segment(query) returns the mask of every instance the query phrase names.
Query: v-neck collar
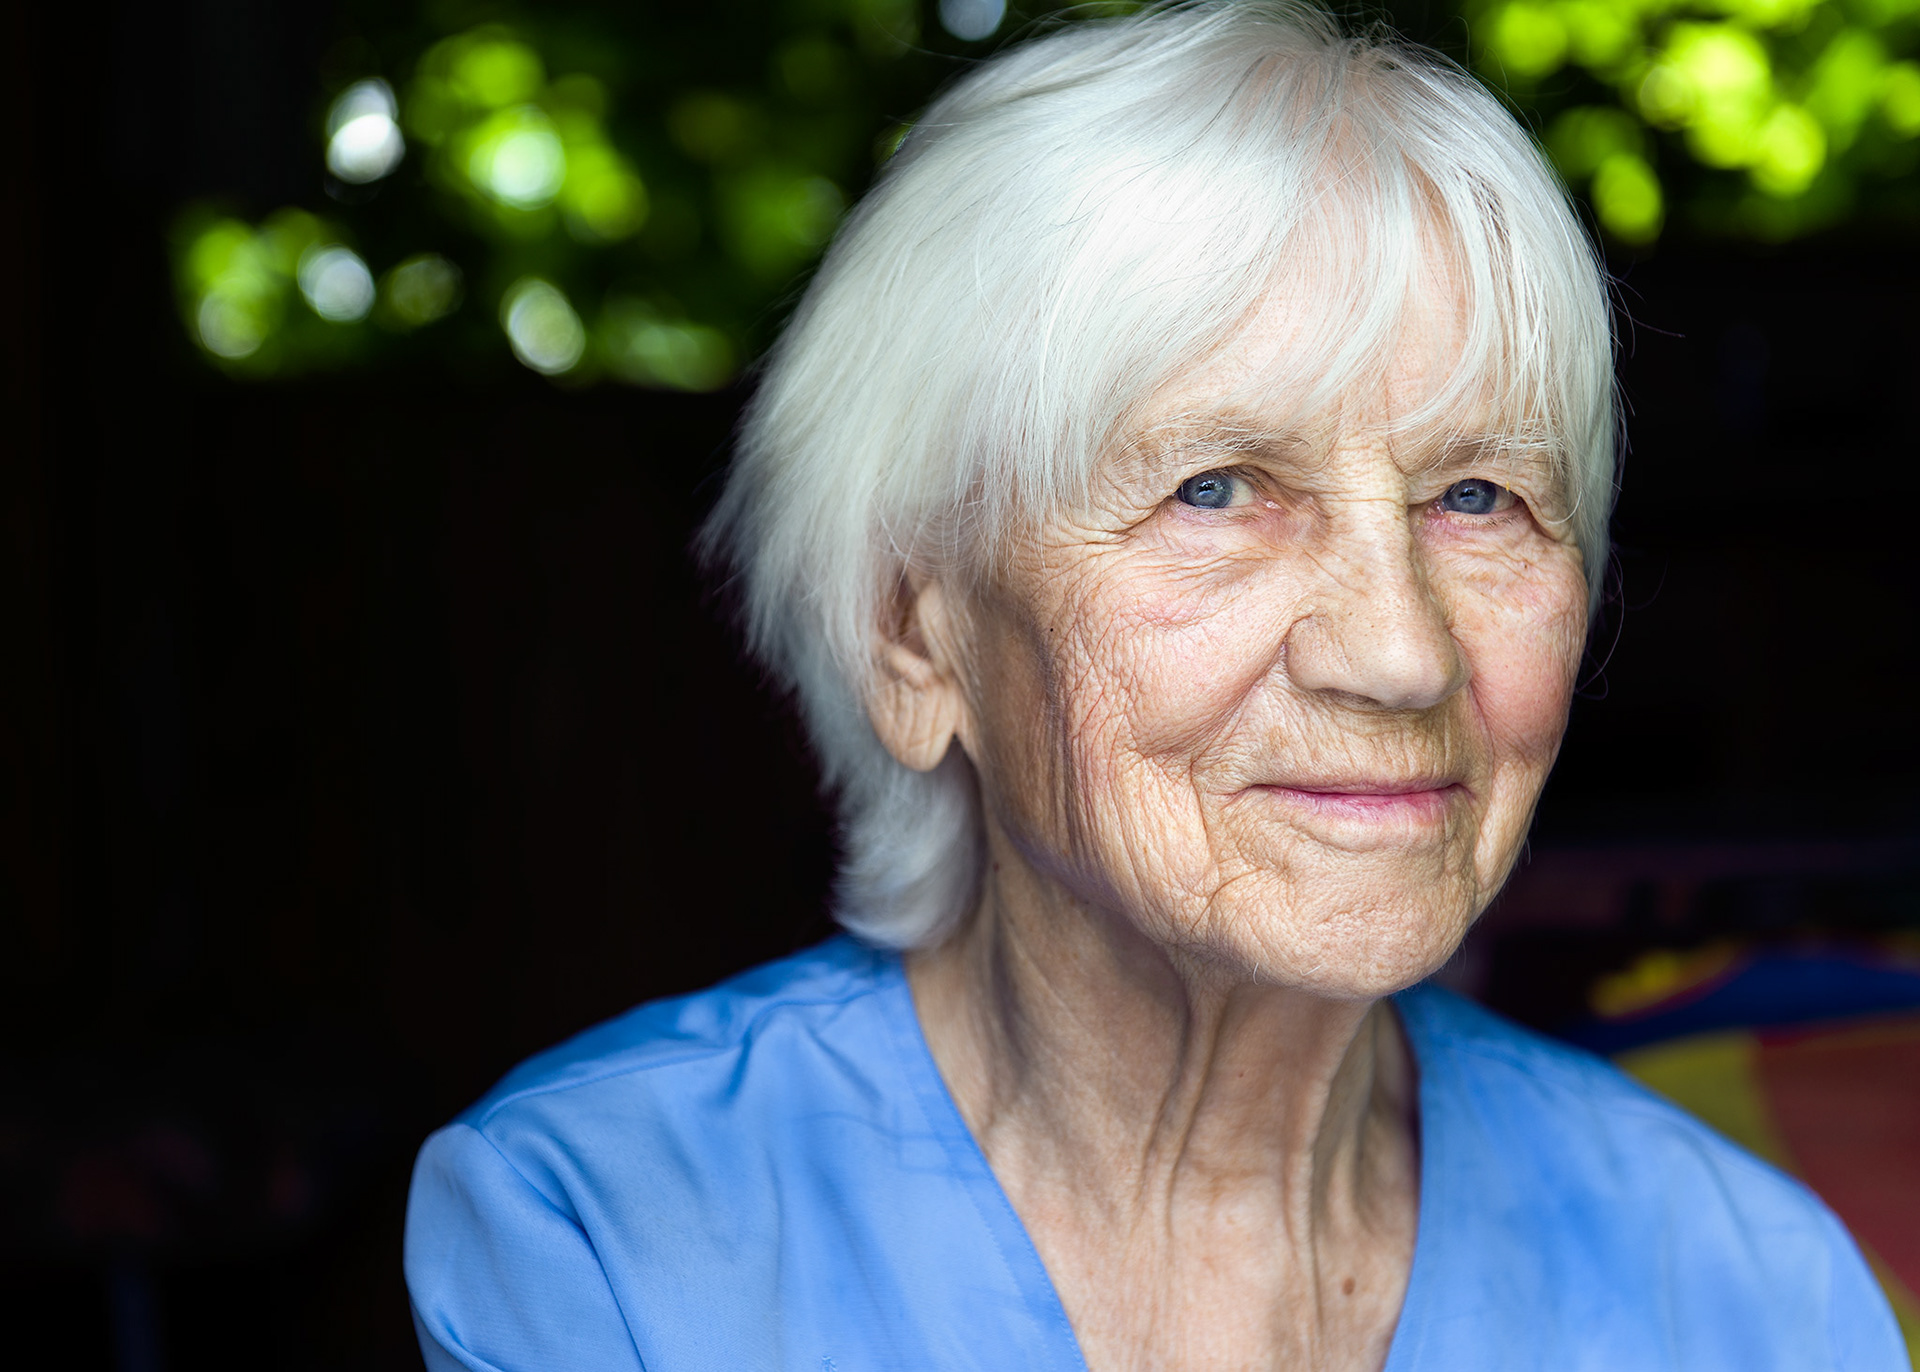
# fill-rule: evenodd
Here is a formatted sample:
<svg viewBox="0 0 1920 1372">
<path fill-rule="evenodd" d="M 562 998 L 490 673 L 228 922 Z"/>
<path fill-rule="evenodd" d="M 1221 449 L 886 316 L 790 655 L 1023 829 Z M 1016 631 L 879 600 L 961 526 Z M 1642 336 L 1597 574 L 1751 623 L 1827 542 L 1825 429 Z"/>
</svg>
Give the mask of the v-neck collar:
<svg viewBox="0 0 1920 1372">
<path fill-rule="evenodd" d="M 881 1008 L 895 1042 L 897 1056 L 923 1115 L 950 1160 L 956 1180 L 974 1204 L 1021 1299 L 1055 1335 L 1057 1367 L 1072 1372 L 1088 1372 L 1084 1356 L 1062 1302 L 1031 1237 L 966 1122 L 934 1058 L 919 1020 L 901 956 L 883 953 L 877 958 Z M 1436 1158 L 1447 1144 L 1439 1127 L 1445 1112 L 1435 1108 L 1427 1026 L 1419 1004 L 1423 988 L 1417 987 L 1391 998 L 1415 1064 L 1419 1108 L 1420 1192 L 1417 1207 L 1415 1247 L 1406 1290 L 1383 1372 L 1414 1372 L 1418 1365 L 1422 1311 L 1429 1306 L 1433 1269 Z"/>
</svg>

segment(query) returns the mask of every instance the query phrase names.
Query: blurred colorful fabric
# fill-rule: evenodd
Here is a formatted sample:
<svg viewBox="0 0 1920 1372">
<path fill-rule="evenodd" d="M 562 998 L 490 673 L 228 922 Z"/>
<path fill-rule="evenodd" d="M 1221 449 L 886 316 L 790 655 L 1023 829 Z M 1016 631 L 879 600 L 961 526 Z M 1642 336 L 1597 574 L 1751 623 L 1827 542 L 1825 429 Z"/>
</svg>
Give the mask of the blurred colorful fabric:
<svg viewBox="0 0 1920 1372">
<path fill-rule="evenodd" d="M 1920 956 L 1902 949 L 1742 950 L 1722 945 L 1687 954 L 1654 953 L 1594 988 L 1595 1016 L 1571 1028 L 1566 1037 L 1613 1057 L 1624 1070 L 1758 1155 L 1807 1182 L 1848 1225 L 1883 1284 L 1916 1361 L 1920 1362 L 1920 1085 Z"/>
</svg>

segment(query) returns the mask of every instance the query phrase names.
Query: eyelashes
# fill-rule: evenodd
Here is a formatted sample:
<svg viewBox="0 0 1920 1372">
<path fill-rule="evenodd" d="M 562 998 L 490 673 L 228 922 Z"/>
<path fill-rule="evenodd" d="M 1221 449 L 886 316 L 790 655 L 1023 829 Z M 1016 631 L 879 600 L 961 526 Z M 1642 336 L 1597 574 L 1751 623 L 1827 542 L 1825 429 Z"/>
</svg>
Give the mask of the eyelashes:
<svg viewBox="0 0 1920 1372">
<path fill-rule="evenodd" d="M 1449 513 L 1478 516 L 1502 513 L 1513 508 L 1519 500 L 1510 489 L 1483 478 L 1474 477 L 1455 482 L 1442 494 L 1437 503 L 1441 509 Z"/>
<path fill-rule="evenodd" d="M 1175 498 L 1192 507 L 1206 509 L 1223 509 L 1245 501 L 1251 495 L 1245 479 L 1225 470 L 1214 470 L 1198 474 L 1183 481 L 1175 492 Z"/>
</svg>

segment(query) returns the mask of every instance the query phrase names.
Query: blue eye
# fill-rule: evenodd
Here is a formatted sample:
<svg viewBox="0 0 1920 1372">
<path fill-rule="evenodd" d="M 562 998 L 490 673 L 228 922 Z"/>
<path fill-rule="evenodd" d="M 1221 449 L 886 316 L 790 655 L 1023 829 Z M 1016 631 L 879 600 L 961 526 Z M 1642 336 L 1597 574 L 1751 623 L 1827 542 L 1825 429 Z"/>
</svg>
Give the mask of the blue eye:
<svg viewBox="0 0 1920 1372">
<path fill-rule="evenodd" d="M 1454 483 L 1440 497 L 1441 508 L 1449 512 L 1471 515 L 1483 515 L 1497 512 L 1501 507 L 1502 499 L 1509 494 L 1506 488 L 1481 478 L 1471 478 Z"/>
<path fill-rule="evenodd" d="M 1176 496 L 1182 502 L 1199 508 L 1214 509 L 1226 508 L 1233 503 L 1239 479 L 1223 472 L 1214 471 L 1202 473 L 1187 479 L 1177 489 Z"/>
</svg>

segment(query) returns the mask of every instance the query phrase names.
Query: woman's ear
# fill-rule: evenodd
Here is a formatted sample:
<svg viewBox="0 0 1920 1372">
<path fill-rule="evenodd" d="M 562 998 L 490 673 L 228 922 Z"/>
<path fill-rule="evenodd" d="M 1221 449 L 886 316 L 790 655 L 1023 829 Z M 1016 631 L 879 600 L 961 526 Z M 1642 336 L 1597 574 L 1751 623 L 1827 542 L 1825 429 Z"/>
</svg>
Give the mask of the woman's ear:
<svg viewBox="0 0 1920 1372">
<path fill-rule="evenodd" d="M 934 579 L 913 584 L 903 581 L 897 601 L 887 609 L 879 636 L 877 680 L 867 708 L 875 733 L 892 756 L 903 765 L 924 773 L 939 765 L 962 726 L 966 706 L 958 660 L 954 617 L 943 586 Z"/>
</svg>

